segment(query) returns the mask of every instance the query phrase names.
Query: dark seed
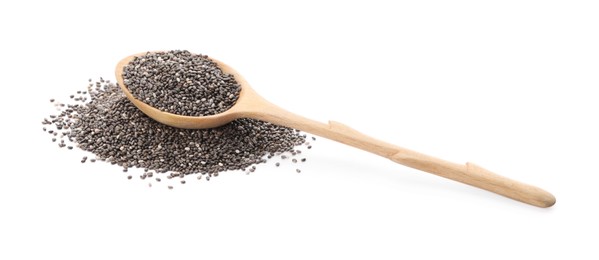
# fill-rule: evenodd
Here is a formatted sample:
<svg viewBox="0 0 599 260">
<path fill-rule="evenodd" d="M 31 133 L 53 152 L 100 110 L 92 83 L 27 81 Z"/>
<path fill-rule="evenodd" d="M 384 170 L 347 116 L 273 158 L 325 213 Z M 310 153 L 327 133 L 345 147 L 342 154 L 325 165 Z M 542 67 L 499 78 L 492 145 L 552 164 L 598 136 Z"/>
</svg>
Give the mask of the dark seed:
<svg viewBox="0 0 599 260">
<path fill-rule="evenodd" d="M 140 178 L 154 178 L 152 174 L 183 178 L 190 174 L 197 174 L 197 180 L 205 174 L 207 180 L 229 170 L 245 170 L 252 173 L 256 170 L 255 166 L 277 156 L 286 159 L 288 154 L 300 154 L 295 148 L 306 143 L 306 137 L 299 131 L 252 119 L 238 119 L 218 128 L 209 129 L 189 130 L 174 128 L 161 124 L 147 117 L 140 111 L 125 97 L 117 84 L 102 79 L 98 82 L 89 84 L 86 91 L 79 91 L 80 95 L 70 95 L 70 104 L 54 103 L 53 108 L 59 108 L 59 113 L 43 119 L 42 124 L 49 129 L 48 125 L 54 125 L 51 135 L 61 134 L 60 147 L 66 147 L 71 150 L 76 146 L 96 157 L 89 162 L 100 160 L 113 165 L 119 165 L 125 173 L 130 168 L 143 168 L 145 173 Z M 146 97 L 165 104 L 164 111 L 192 115 L 208 115 L 227 110 L 230 106 L 234 105 L 239 96 L 239 86 L 234 77 L 222 72 L 214 62 L 203 56 L 197 57 L 185 51 L 171 51 L 136 61 L 141 67 L 131 66 L 129 80 L 139 80 L 138 97 Z M 142 69 L 159 67 L 166 64 L 164 71 L 146 70 Z M 176 88 L 181 90 L 178 96 L 169 92 Z M 143 78 L 147 81 L 153 81 L 154 85 L 141 83 Z M 176 84 L 172 86 L 163 85 L 169 82 Z M 52 139 L 55 143 L 59 138 L 53 136 Z M 64 141 L 70 141 L 69 146 Z M 158 183 L 161 178 L 155 178 Z"/>
<path fill-rule="evenodd" d="M 187 51 L 152 52 L 135 58 L 123 68 L 123 78 L 133 96 L 151 106 L 167 112 L 189 116 L 202 116 L 218 114 L 227 110 L 234 105 L 241 89 L 233 76 L 222 71 L 217 64 L 206 56 L 193 54 Z"/>
</svg>

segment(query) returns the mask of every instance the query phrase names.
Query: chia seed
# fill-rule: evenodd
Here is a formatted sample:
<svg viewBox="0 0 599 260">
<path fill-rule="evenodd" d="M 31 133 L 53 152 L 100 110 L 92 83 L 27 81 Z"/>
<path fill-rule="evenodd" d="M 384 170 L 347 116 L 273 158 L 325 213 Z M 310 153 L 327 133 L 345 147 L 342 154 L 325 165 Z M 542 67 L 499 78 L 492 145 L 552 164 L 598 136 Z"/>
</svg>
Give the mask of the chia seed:
<svg viewBox="0 0 599 260">
<path fill-rule="evenodd" d="M 258 163 L 264 163 L 263 158 L 269 154 L 288 152 L 293 151 L 295 146 L 303 144 L 306 139 L 292 129 L 253 119 L 239 119 L 218 128 L 192 130 L 175 128 L 158 123 L 145 115 L 129 102 L 115 83 L 105 83 L 90 93 L 92 99 L 88 102 L 61 112 L 54 124 L 70 129 L 69 135 L 79 148 L 94 154 L 97 160 L 109 162 L 125 168 L 146 168 L 159 173 L 176 172 L 183 174 L 202 173 L 212 175 L 219 172 L 244 169 Z"/>
<path fill-rule="evenodd" d="M 257 165 L 277 156 L 286 159 L 288 154 L 300 154 L 295 146 L 308 145 L 305 134 L 296 130 L 253 119 L 238 119 L 218 128 L 193 130 L 175 128 L 156 122 L 137 109 L 124 95 L 117 84 L 101 79 L 99 83 L 90 83 L 84 91 L 79 91 L 76 99 L 72 94 L 67 104 L 52 100 L 52 104 L 60 111 L 42 120 L 43 128 L 61 148 L 65 147 L 71 150 L 76 147 L 93 154 L 89 162 L 103 162 L 119 166 L 125 172 L 145 169 L 140 178 L 150 182 L 160 182 L 165 177 L 169 179 L 178 176 L 182 179 L 185 175 L 196 174 L 199 181 L 204 176 L 207 181 L 223 172 L 237 170 L 255 171 Z M 198 116 L 220 113 L 230 108 L 237 100 L 240 88 L 232 75 L 225 74 L 206 56 L 192 54 L 185 51 L 173 51 L 157 54 L 149 54 L 135 60 L 126 69 L 129 76 L 127 86 L 137 98 L 160 109 L 160 105 L 152 104 L 147 98 L 174 109 L 169 111 L 178 114 Z M 157 72 L 152 70 L 159 68 L 166 70 Z M 81 163 L 87 162 L 87 157 L 83 157 Z M 153 78 L 147 76 L 143 72 L 151 74 Z M 140 83 L 154 80 L 148 84 Z"/>
<path fill-rule="evenodd" d="M 162 111 L 187 116 L 204 116 L 222 113 L 232 107 L 235 103 L 241 90 L 233 75 L 224 73 L 217 64 L 205 55 L 197 55 L 186 51 L 174 50 L 174 51 L 146 53 L 147 54 L 134 58 L 123 70 L 123 81 L 133 96 L 139 100 Z"/>
</svg>

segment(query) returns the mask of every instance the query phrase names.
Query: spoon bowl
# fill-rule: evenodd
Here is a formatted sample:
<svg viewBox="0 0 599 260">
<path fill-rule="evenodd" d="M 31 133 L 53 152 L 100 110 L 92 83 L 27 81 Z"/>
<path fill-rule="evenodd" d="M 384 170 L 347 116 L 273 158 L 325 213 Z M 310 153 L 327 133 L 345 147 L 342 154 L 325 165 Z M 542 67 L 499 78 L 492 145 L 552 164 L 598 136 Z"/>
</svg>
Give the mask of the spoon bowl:
<svg viewBox="0 0 599 260">
<path fill-rule="evenodd" d="M 486 190 L 521 202 L 540 207 L 549 207 L 555 204 L 556 198 L 550 193 L 537 187 L 510 179 L 496 174 L 472 163 L 460 164 L 453 163 L 391 144 L 368 136 L 340 123 L 331 121 L 327 124 L 312 120 L 287 111 L 269 102 L 257 94 L 243 77 L 231 67 L 222 62 L 211 58 L 220 68 L 224 72 L 232 75 L 241 87 L 241 91 L 235 104 L 228 110 L 218 114 L 198 117 L 177 115 L 159 110 L 135 98 L 124 83 L 123 76 L 123 68 L 136 57 L 145 55 L 147 53 L 141 53 L 123 58 L 116 66 L 116 78 L 119 85 L 129 100 L 144 113 L 158 122 L 178 128 L 199 129 L 218 127 L 239 118 L 252 118 L 296 129 L 326 138 L 373 153 L 391 160 L 397 163 Z"/>
<path fill-rule="evenodd" d="M 222 113 L 206 116 L 185 116 L 162 111 L 153 107 L 134 97 L 127 87 L 124 83 L 123 75 L 124 67 L 137 57 L 145 55 L 147 53 L 140 53 L 138 54 L 129 56 L 121 60 L 117 65 L 115 73 L 118 84 L 128 99 L 139 109 L 148 116 L 161 123 L 178 128 L 193 129 L 199 129 L 214 128 L 228 123 L 238 118 L 242 118 L 246 107 L 256 106 L 256 101 L 266 101 L 257 96 L 256 92 L 252 89 L 244 78 L 239 73 L 229 66 L 217 60 L 211 58 L 225 74 L 232 74 L 241 87 L 238 99 L 232 107 Z"/>
</svg>

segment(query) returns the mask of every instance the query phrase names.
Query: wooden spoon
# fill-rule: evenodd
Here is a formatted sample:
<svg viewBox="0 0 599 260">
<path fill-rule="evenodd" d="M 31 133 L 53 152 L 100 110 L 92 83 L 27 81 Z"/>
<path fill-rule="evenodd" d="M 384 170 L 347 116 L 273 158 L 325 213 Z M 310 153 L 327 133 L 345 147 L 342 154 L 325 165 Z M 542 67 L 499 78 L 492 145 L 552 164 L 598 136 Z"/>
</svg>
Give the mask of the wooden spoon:
<svg viewBox="0 0 599 260">
<path fill-rule="evenodd" d="M 213 59 L 224 72 L 233 75 L 241 87 L 240 95 L 234 106 L 220 114 L 199 117 L 183 116 L 161 111 L 133 97 L 124 83 L 122 75 L 124 67 L 137 56 L 144 56 L 146 52 L 124 58 L 118 63 L 116 69 L 116 80 L 129 100 L 146 115 L 164 124 L 180 128 L 197 129 L 218 127 L 239 118 L 253 118 L 296 129 L 346 144 L 381 156 L 403 165 L 493 192 L 509 198 L 540 207 L 549 207 L 555 204 L 556 200 L 554 196 L 545 190 L 498 175 L 472 163 L 460 164 L 453 163 L 407 149 L 372 138 L 338 122 L 331 121 L 327 124 L 315 121 L 289 112 L 267 101 L 256 93 L 239 73 L 229 66 L 217 60 Z"/>
</svg>

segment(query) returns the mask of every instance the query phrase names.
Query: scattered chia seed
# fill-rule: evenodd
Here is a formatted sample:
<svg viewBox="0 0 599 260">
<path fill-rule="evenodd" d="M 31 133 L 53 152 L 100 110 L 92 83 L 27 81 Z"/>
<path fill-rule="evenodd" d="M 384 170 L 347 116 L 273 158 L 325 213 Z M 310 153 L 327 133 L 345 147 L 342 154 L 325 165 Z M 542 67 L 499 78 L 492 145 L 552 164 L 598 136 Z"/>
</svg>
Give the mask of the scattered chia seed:
<svg viewBox="0 0 599 260">
<path fill-rule="evenodd" d="M 302 158 L 301 161 L 302 162 L 306 162 L 306 158 Z"/>
<path fill-rule="evenodd" d="M 300 169 L 296 169 L 297 174 L 298 173 L 301 173 L 301 170 Z"/>
<path fill-rule="evenodd" d="M 97 87 L 91 94 L 91 102 L 76 106 L 70 106 L 68 111 L 64 110 L 54 124 L 70 128 L 70 135 L 81 149 L 94 153 L 97 159 L 115 164 L 127 168 L 146 168 L 160 173 L 175 172 L 182 174 L 202 173 L 212 175 L 219 172 L 231 170 L 240 170 L 266 161 L 262 158 L 271 153 L 280 153 L 293 151 L 295 146 L 303 144 L 306 139 L 292 129 L 252 119 L 239 119 L 218 128 L 193 130 L 175 128 L 161 124 L 148 117 L 131 104 L 122 93 L 117 85 L 111 83 Z M 194 148 L 186 151 L 185 147 Z"/>
<path fill-rule="evenodd" d="M 264 163 L 276 156 L 286 159 L 288 153 L 293 155 L 301 153 L 295 146 L 303 145 L 307 146 L 306 135 L 296 130 L 253 119 L 238 119 L 218 128 L 193 130 L 175 128 L 158 123 L 145 115 L 128 101 L 116 83 L 102 79 L 98 82 L 89 84 L 86 91 L 78 91 L 77 97 L 70 95 L 70 101 L 64 104 L 51 99 L 52 105 L 60 111 L 42 120 L 43 130 L 49 133 L 60 148 L 66 147 L 70 150 L 76 147 L 93 154 L 91 162 L 101 161 L 122 167 L 123 172 L 145 169 L 139 179 L 160 182 L 162 177 L 170 178 L 196 174 L 200 181 L 204 174 L 207 181 L 225 171 L 244 170 L 248 173 L 256 170 L 256 164 Z M 138 80 L 141 85 L 144 70 L 154 76 L 144 78 L 154 83 L 138 86 L 142 96 L 136 97 L 154 106 L 147 98 L 163 101 L 174 113 L 194 116 L 220 113 L 230 108 L 238 98 L 240 88 L 231 75 L 224 74 L 208 57 L 181 51 L 172 51 L 157 55 L 149 54 L 127 66 L 138 64 L 128 69 L 132 81 L 126 83 L 133 93 L 131 82 Z M 160 72 L 150 71 L 159 68 L 166 69 Z M 88 160 L 86 156 L 81 159 L 82 164 Z M 183 185 L 186 180 L 179 180 Z"/>
<path fill-rule="evenodd" d="M 133 178 L 131 177 L 133 176 L 129 175 L 128 174 L 127 179 L 131 180 Z"/>
<path fill-rule="evenodd" d="M 222 113 L 234 105 L 239 95 L 241 88 L 232 75 L 224 73 L 208 56 L 193 54 L 187 51 L 174 50 L 174 51 L 147 53 L 142 56 L 134 58 L 123 70 L 123 81 L 133 96 L 147 104 L 162 111 L 188 116 L 204 116 Z"/>
</svg>

